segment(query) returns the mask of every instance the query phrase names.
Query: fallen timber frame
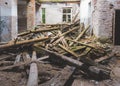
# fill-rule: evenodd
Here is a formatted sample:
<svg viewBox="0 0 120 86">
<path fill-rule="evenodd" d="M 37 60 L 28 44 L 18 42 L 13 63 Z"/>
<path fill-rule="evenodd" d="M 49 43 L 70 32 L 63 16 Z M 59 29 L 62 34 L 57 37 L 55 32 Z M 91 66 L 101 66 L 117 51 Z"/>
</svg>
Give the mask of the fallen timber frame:
<svg viewBox="0 0 120 86">
<path fill-rule="evenodd" d="M 88 66 L 88 68 L 85 68 L 85 71 L 83 66 L 85 66 L 83 65 L 85 64 L 79 61 L 68 57 L 57 53 L 57 52 L 50 51 L 41 47 L 39 47 L 35 45 L 34 44 L 34 49 L 39 52 L 39 49 L 41 52 L 41 50 L 45 52 L 46 52 L 46 54 L 50 55 L 50 58 L 52 58 L 52 55 L 56 57 L 57 58 L 61 58 L 63 60 L 76 67 L 83 70 L 84 71 L 88 73 L 90 73 L 88 74 L 95 76 L 93 75 L 98 75 L 98 77 L 105 78 L 110 78 L 110 70 L 107 70 L 98 66 Z M 102 74 L 105 76 L 107 77 L 102 77 L 101 75 Z M 91 70 L 92 69 L 94 70 Z M 90 72 L 88 72 L 88 71 L 89 71 Z M 83 68 L 83 69 L 82 69 L 82 68 Z"/>
</svg>

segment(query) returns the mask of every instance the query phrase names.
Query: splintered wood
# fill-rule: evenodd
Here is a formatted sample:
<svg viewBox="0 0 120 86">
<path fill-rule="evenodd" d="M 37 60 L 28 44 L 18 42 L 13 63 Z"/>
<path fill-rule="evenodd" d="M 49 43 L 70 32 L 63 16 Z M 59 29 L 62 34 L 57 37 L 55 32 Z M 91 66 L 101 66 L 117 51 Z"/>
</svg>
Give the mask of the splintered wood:
<svg viewBox="0 0 120 86">
<path fill-rule="evenodd" d="M 90 32 L 87 30 L 91 27 L 88 25 L 85 29 L 83 24 L 81 27 L 78 20 L 72 24 L 68 24 L 44 25 L 39 26 L 36 28 L 32 30 L 21 33 L 20 33 L 16 39 L 6 43 L 0 45 L 0 71 L 16 71 L 14 70 L 21 71 L 25 71 L 28 78 L 28 79 L 26 83 L 28 84 L 24 86 L 65 86 L 70 79 L 74 72 L 78 70 L 82 71 L 86 76 L 92 77 L 95 79 L 106 79 L 110 78 L 110 72 L 111 70 L 107 67 L 99 63 L 103 61 L 114 55 L 115 54 L 107 55 L 103 48 L 99 46 L 94 42 L 92 42 L 93 38 L 92 37 L 87 40 L 88 34 L 86 33 Z M 40 74 L 42 73 L 38 71 L 43 71 L 49 73 L 45 69 L 46 64 L 47 65 L 52 65 L 52 70 L 49 70 L 49 72 L 51 71 L 49 78 L 44 78 L 44 80 L 39 79 L 45 74 Z M 56 65 L 56 68 L 53 68 L 54 65 Z M 53 74 L 56 72 L 54 71 L 58 72 L 54 75 L 51 74 Z M 38 67 L 44 65 L 43 67 L 40 67 L 41 69 Z"/>
</svg>

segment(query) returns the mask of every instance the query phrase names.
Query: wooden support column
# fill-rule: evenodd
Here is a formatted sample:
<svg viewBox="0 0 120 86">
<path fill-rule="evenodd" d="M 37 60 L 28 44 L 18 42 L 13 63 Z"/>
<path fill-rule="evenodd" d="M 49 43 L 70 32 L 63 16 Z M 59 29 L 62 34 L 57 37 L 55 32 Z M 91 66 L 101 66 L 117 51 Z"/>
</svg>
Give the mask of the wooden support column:
<svg viewBox="0 0 120 86">
<path fill-rule="evenodd" d="M 29 30 L 33 28 L 34 28 L 35 24 L 35 0 L 29 0 L 27 7 L 27 29 Z"/>
</svg>

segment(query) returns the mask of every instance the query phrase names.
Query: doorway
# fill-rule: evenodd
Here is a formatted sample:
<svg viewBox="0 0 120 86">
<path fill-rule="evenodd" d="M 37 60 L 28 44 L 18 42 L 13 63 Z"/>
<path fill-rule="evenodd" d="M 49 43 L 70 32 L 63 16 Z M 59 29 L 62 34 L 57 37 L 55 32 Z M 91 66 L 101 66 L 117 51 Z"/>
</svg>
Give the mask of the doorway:
<svg viewBox="0 0 120 86">
<path fill-rule="evenodd" d="M 120 45 L 120 10 L 115 10 L 115 27 L 113 37 L 114 37 L 113 41 L 114 39 L 114 45 Z"/>
</svg>

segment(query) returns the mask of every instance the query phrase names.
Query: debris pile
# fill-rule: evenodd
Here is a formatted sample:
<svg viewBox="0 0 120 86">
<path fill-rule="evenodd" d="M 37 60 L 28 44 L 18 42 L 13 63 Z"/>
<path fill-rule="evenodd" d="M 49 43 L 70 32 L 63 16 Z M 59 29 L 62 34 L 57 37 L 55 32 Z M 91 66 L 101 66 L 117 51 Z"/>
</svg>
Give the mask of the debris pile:
<svg viewBox="0 0 120 86">
<path fill-rule="evenodd" d="M 109 48 L 108 47 L 103 48 L 103 47 L 97 45 L 97 44 L 93 37 L 88 35 L 89 30 L 90 26 L 88 25 L 85 29 L 84 24 L 79 24 L 79 20 L 72 24 L 65 24 L 47 25 L 39 26 L 32 30 L 28 31 L 18 34 L 18 37 L 13 41 L 8 42 L 10 43 L 1 44 L 0 47 L 0 71 L 8 71 L 6 72 L 13 71 L 21 71 L 25 72 L 24 76 L 26 77 L 26 81 L 25 81 L 24 85 L 31 86 L 70 86 L 67 83 L 75 72 L 79 70 L 82 74 L 96 80 L 102 80 L 110 78 L 110 73 L 111 69 L 108 67 L 101 64 L 99 63 L 113 56 L 115 54 L 111 53 L 112 54 L 108 55 L 108 52 L 110 52 Z M 108 48 L 106 51 L 104 48 Z"/>
</svg>

